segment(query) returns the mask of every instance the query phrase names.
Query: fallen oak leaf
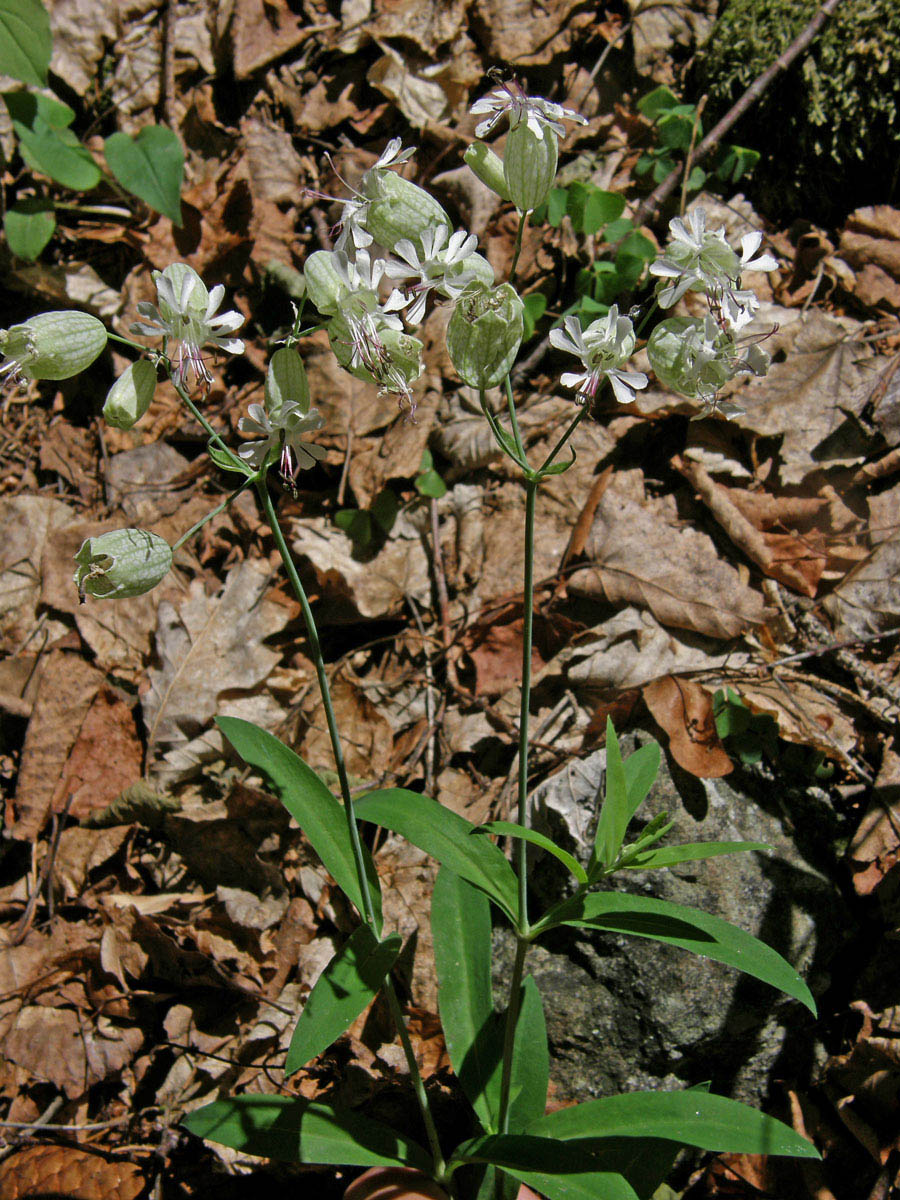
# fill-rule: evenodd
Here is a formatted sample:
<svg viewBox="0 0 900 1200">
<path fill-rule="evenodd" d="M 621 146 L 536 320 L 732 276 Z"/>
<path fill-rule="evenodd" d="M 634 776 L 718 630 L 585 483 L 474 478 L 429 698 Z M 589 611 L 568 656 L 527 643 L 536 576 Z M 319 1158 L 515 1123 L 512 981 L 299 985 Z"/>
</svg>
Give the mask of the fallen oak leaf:
<svg viewBox="0 0 900 1200">
<path fill-rule="evenodd" d="M 642 692 L 646 704 L 656 722 L 668 736 L 671 754 L 680 767 L 698 778 L 719 778 L 732 772 L 734 766 L 717 734 L 710 695 L 701 685 L 687 678 L 669 675 L 644 685 Z"/>
</svg>

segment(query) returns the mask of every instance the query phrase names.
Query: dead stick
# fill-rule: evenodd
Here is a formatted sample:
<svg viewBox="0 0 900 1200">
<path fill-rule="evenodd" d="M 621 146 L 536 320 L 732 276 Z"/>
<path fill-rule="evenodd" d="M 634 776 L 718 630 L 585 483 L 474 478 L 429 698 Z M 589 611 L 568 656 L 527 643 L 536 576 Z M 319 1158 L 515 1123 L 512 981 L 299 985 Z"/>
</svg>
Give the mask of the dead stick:
<svg viewBox="0 0 900 1200">
<path fill-rule="evenodd" d="M 803 53 L 817 36 L 825 22 L 843 0 L 825 0 L 819 11 L 806 27 L 765 72 L 752 83 L 729 111 L 700 143 L 692 157 L 693 164 L 697 164 L 712 150 L 739 119 L 764 93 L 779 74 L 788 68 L 795 59 Z M 639 206 L 633 218 L 634 225 L 638 227 L 654 215 L 677 185 L 683 166 L 678 166 L 673 169 L 666 178 Z"/>
</svg>

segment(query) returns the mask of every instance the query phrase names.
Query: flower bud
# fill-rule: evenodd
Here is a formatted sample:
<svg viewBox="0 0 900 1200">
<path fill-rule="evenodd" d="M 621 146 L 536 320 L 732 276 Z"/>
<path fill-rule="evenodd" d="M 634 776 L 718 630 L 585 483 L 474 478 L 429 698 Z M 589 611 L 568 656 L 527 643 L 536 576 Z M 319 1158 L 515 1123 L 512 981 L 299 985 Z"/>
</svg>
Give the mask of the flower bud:
<svg viewBox="0 0 900 1200">
<path fill-rule="evenodd" d="M 546 200 L 555 178 L 558 160 L 558 137 L 551 127 L 544 125 L 538 135 L 523 119 L 511 129 L 506 140 L 503 164 L 506 183 L 509 197 L 521 213 L 532 211 L 538 207 Z"/>
<path fill-rule="evenodd" d="M 426 191 L 391 171 L 368 172 L 363 182 L 363 193 L 370 202 L 366 212 L 365 228 L 384 249 L 392 251 L 399 240 L 406 238 L 413 242 L 419 253 L 423 253 L 420 234 L 443 223 L 451 233 L 452 225 L 444 209 Z"/>
<path fill-rule="evenodd" d="M 89 314 L 73 310 L 42 313 L 0 332 L 0 351 L 4 356 L 0 369 L 0 378 L 7 373 L 28 380 L 60 380 L 70 378 L 88 367 L 100 354 L 107 342 L 107 331 L 102 322 Z"/>
<path fill-rule="evenodd" d="M 524 305 L 512 286 L 506 283 L 490 290 L 478 284 L 472 284 L 462 294 L 456 304 L 447 329 L 447 346 L 453 365 L 464 382 L 479 389 L 485 389 L 496 385 L 506 376 L 514 360 L 523 336 L 524 326 Z"/>
<path fill-rule="evenodd" d="M 160 582 L 168 572 L 172 563 L 172 550 L 162 537 L 148 531 L 129 528 L 111 531 L 85 540 L 75 556 L 78 567 L 74 577 L 82 603 L 86 593 L 98 598 L 118 599 L 137 596 L 148 592 Z"/>
<path fill-rule="evenodd" d="M 292 402 L 300 413 L 306 414 L 310 407 L 310 395 L 308 382 L 303 361 L 297 350 L 291 347 L 283 346 L 272 355 L 267 372 L 265 387 L 265 408 L 270 418 L 276 420 L 285 403 Z"/>
<path fill-rule="evenodd" d="M 337 268 L 337 259 L 334 252 L 321 250 L 315 252 L 307 258 L 304 268 L 304 275 L 308 297 L 322 315 L 333 315 L 338 312 L 341 300 L 347 290 L 347 282 Z"/>
<path fill-rule="evenodd" d="M 130 430 L 147 411 L 153 398 L 157 381 L 157 374 L 155 366 L 145 359 L 140 359 L 130 365 L 124 373 L 114 382 L 107 395 L 102 412 L 103 417 L 109 425 L 124 430 Z"/>
<path fill-rule="evenodd" d="M 510 197 L 505 177 L 503 161 L 487 146 L 481 142 L 474 142 L 467 149 L 464 155 L 464 159 L 466 163 L 479 180 L 503 199 L 509 201 Z"/>
</svg>

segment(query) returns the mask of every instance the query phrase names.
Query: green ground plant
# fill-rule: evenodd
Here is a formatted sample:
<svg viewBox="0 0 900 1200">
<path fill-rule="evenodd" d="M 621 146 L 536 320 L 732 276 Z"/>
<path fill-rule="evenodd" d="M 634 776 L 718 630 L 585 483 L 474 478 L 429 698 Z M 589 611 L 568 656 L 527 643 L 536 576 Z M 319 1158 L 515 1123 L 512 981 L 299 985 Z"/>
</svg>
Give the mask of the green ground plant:
<svg viewBox="0 0 900 1200">
<path fill-rule="evenodd" d="M 183 179 L 184 153 L 177 136 L 164 125 L 147 125 L 133 138 L 119 131 L 104 139 L 104 156 L 113 180 L 105 175 L 100 165 L 70 127 L 77 116 L 73 108 L 48 92 L 48 72 L 53 49 L 49 18 L 40 0 L 0 0 L 0 72 L 20 82 L 23 86 L 0 93 L 10 120 L 18 154 L 27 169 L 76 194 L 92 194 L 103 182 L 136 197 L 181 226 L 180 193 Z M 29 179 L 10 205 L 3 201 L 3 228 L 9 249 L 16 257 L 32 261 L 38 258 L 54 235 L 58 207 L 91 211 L 92 205 L 59 198 L 53 189 L 39 186 Z"/>
<path fill-rule="evenodd" d="M 147 412 L 160 368 L 169 376 L 186 409 L 207 432 L 212 461 L 241 482 L 219 510 L 244 489 L 253 488 L 302 611 L 336 765 L 336 790 L 283 742 L 250 722 L 222 716 L 217 724 L 236 754 L 275 791 L 355 910 L 359 923 L 322 973 L 297 1017 L 285 1065 L 286 1080 L 329 1047 L 379 993 L 387 999 L 422 1119 L 418 1129 L 396 1129 L 359 1112 L 291 1095 L 222 1095 L 184 1117 L 185 1129 L 243 1152 L 301 1163 L 417 1168 L 459 1200 L 508 1197 L 524 1183 L 551 1200 L 649 1200 L 681 1148 L 816 1157 L 815 1148 L 791 1128 L 753 1108 L 699 1089 L 609 1096 L 547 1114 L 549 1056 L 542 998 L 526 967 L 530 948 L 557 929 L 583 929 L 648 939 L 722 962 L 779 990 L 815 1014 L 810 989 L 786 960 L 744 930 L 694 908 L 615 888 L 626 875 L 734 853 L 766 852 L 759 842 L 663 844 L 672 824 L 662 814 L 629 838 L 631 824 L 657 778 L 661 750 L 652 742 L 623 759 L 613 725 L 607 724 L 605 785 L 591 848 L 582 862 L 532 827 L 529 767 L 536 499 L 543 482 L 572 466 L 571 437 L 607 386 L 617 402 L 633 405 L 649 377 L 630 366 L 639 335 L 614 302 L 587 326 L 572 312 L 549 334 L 553 348 L 577 360 L 558 382 L 574 396 L 571 413 L 542 462 L 530 461 L 509 376 L 525 332 L 525 305 L 516 288 L 516 266 L 527 217 L 550 203 L 563 124 L 583 118 L 509 82 L 475 103 L 480 138 L 505 121 L 509 127 L 503 160 L 481 143 L 465 157 L 480 177 L 517 208 L 518 236 L 508 278 L 498 282 L 472 234 L 454 229 L 443 207 L 399 172 L 412 154 L 393 140 L 342 206 L 341 233 L 333 250 L 315 252 L 305 262 L 306 291 L 317 317 L 304 329 L 300 314 L 268 364 L 264 402 L 252 404 L 237 426 L 245 442 L 235 451 L 215 431 L 202 407 L 213 383 L 204 352 L 243 353 L 238 312 L 219 313 L 225 289 L 207 286 L 191 268 L 178 262 L 154 274 L 158 303 L 141 302 L 133 332 L 153 339 L 153 348 L 111 334 L 138 357 L 112 387 L 103 410 L 107 421 L 127 430 Z M 314 436 L 321 425 L 298 347 L 313 328 L 324 327 L 339 363 L 413 411 L 424 346 L 415 335 L 434 301 L 450 306 L 446 348 L 460 378 L 479 395 L 485 421 L 525 493 L 523 635 L 515 818 L 477 826 L 423 794 L 398 786 L 352 795 L 315 619 L 278 515 L 269 480 L 276 468 L 287 489 L 325 456 Z M 738 250 L 695 209 L 687 220 L 672 220 L 668 246 L 652 263 L 642 252 L 630 268 L 656 285 L 653 310 L 670 308 L 690 290 L 707 301 L 704 317 L 663 317 L 654 327 L 646 349 L 656 376 L 710 414 L 735 411 L 718 393 L 734 375 L 766 371 L 766 354 L 740 335 L 759 307 L 755 294 L 741 287 L 742 271 L 774 268 L 757 232 L 745 235 Z M 369 847 L 374 826 L 400 834 L 440 863 L 431 909 L 443 1035 L 468 1110 L 468 1132 L 461 1140 L 439 1127 L 391 976 L 402 939 L 384 928 L 380 884 Z M 75 583 L 85 601 L 123 599 L 149 591 L 168 573 L 174 551 L 198 530 L 198 524 L 172 546 L 147 530 L 113 530 L 85 541 L 76 557 Z M 108 336 L 101 323 L 77 313 L 47 314 L 0 333 L 6 376 L 40 380 L 76 374 L 101 352 Z M 528 846 L 555 857 L 570 873 L 570 891 L 552 906 L 536 911 L 527 869 Z M 565 197 L 585 229 L 622 219 L 622 199 L 570 189 Z M 492 994 L 492 928 L 498 921 L 516 943 L 506 1002 L 498 1012 Z M 426 456 L 415 483 L 425 499 L 437 496 L 443 483 Z M 363 515 L 389 535 L 391 513 L 372 508 Z M 511 862 L 497 840 L 511 839 Z"/>
</svg>

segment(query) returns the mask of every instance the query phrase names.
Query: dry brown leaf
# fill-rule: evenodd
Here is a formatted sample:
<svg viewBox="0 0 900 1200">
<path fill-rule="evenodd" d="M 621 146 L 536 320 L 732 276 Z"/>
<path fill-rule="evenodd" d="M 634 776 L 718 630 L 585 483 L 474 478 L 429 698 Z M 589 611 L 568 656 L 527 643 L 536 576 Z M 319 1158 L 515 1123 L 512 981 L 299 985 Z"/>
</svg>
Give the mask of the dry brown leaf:
<svg viewBox="0 0 900 1200">
<path fill-rule="evenodd" d="M 772 334 L 765 347 L 772 353 L 784 351 L 784 360 L 774 362 L 765 378 L 751 379 L 735 395 L 745 413 L 735 418 L 735 425 L 760 436 L 781 438 L 779 477 L 784 484 L 798 484 L 810 473 L 829 466 L 856 464 L 869 450 L 856 415 L 861 412 L 884 364 L 872 351 L 871 346 L 861 341 L 862 325 L 848 318 L 833 317 L 813 308 L 801 317 L 794 311 L 763 305 L 750 332 Z M 773 334 L 773 324 L 780 325 Z"/>
<path fill-rule="evenodd" d="M 392 836 L 377 853 L 375 860 L 382 886 L 385 932 L 399 932 L 405 941 L 411 940 L 410 949 L 415 951 L 411 962 L 405 952 L 397 967 L 406 975 L 410 985 L 413 1002 L 431 1011 L 437 1010 L 437 986 L 430 918 L 430 907 L 436 868 L 434 861 L 412 844 Z"/>
<path fill-rule="evenodd" d="M 717 734 L 712 708 L 712 699 L 709 693 L 697 683 L 684 677 L 667 676 L 644 685 L 642 691 L 645 702 L 655 720 L 668 736 L 670 750 L 676 762 L 689 773 L 700 778 L 719 778 L 732 772 L 733 765 Z"/>
<path fill-rule="evenodd" d="M 292 11 L 285 0 L 235 0 L 233 18 L 234 71 L 237 79 L 245 79 L 268 63 L 298 47 L 309 35 L 305 22 Z"/>
<path fill-rule="evenodd" d="M 147 732 L 147 757 L 154 774 L 167 780 L 182 778 L 196 769 L 199 763 L 222 752 L 221 735 L 208 727 L 217 712 L 255 720 L 271 728 L 283 715 L 281 707 L 259 688 L 278 661 L 279 654 L 263 645 L 264 640 L 282 629 L 291 615 L 285 608 L 265 597 L 271 575 L 266 567 L 247 561 L 229 572 L 222 590 L 215 596 L 207 596 L 201 580 L 195 580 L 178 608 L 167 602 L 160 604 L 157 648 L 162 666 L 149 672 L 150 688 L 142 699 Z"/>
<path fill-rule="evenodd" d="M 130 828 L 126 826 L 116 826 L 105 829 L 90 829 L 73 826 L 63 830 L 54 862 L 54 882 L 60 886 L 65 897 L 71 899 L 81 894 L 90 872 L 116 855 L 130 835 Z"/>
<path fill-rule="evenodd" d="M 484 53 L 487 58 L 516 67 L 546 64 L 558 57 L 563 57 L 578 44 L 585 30 L 596 19 L 593 11 L 581 10 L 577 0 L 563 0 L 551 6 L 528 0 L 477 0 L 476 9 L 479 30 L 483 32 Z"/>
<path fill-rule="evenodd" d="M 651 613 L 629 606 L 579 638 L 577 644 L 566 647 L 548 667 L 548 671 L 561 670 L 569 684 L 580 695 L 593 702 L 598 695 L 635 688 L 663 675 L 743 665 L 748 661 L 747 651 L 730 649 L 722 651 L 720 642 L 690 634 L 679 635 L 676 631 L 664 629 Z"/>
<path fill-rule="evenodd" d="M 29 1071 L 35 1078 L 53 1083 L 70 1098 L 78 1097 L 94 1084 L 117 1074 L 133 1058 L 143 1041 L 143 1034 L 138 1028 L 121 1028 L 102 1016 L 90 1022 L 71 1009 L 32 1005 L 20 1009 L 4 1041 L 4 1054 L 13 1062 Z"/>
<path fill-rule="evenodd" d="M 96 696 L 104 682 L 103 676 L 80 656 L 54 649 L 45 660 L 31 718 L 26 733 L 13 809 L 15 818 L 10 834 L 17 839 L 32 840 L 37 837 L 49 815 L 61 773 L 81 732 L 84 721 Z"/>
<path fill-rule="evenodd" d="M 578 595 L 591 596 L 617 604 L 633 603 L 650 609 L 661 623 L 719 638 L 731 638 L 764 620 L 763 596 L 743 583 L 737 570 L 720 558 L 709 536 L 679 523 L 670 505 L 638 500 L 642 490 L 639 472 L 621 472 L 600 501 L 586 549 L 593 565 L 574 572 L 568 590 Z"/>
<path fill-rule="evenodd" d="M 701 465 L 676 455 L 671 461 L 673 467 L 690 482 L 730 540 L 767 574 L 804 595 L 814 596 L 827 560 L 821 538 L 810 534 L 803 538 L 788 534 L 760 532 L 730 496 L 728 489 L 717 484 Z"/>
<path fill-rule="evenodd" d="M 146 1187 L 147 1181 L 138 1165 L 122 1158 L 114 1158 L 103 1153 L 58 1144 L 37 1144 L 21 1148 L 0 1164 L 0 1196 L 6 1200 L 47 1200 L 51 1197 L 63 1197 L 67 1200 L 136 1200 Z"/>
<path fill-rule="evenodd" d="M 840 254 L 857 272 L 852 291 L 862 303 L 872 307 L 889 307 L 895 310 L 900 309 L 900 211 L 887 205 L 878 205 L 857 210 L 849 216 L 840 239 Z"/>
<path fill-rule="evenodd" d="M 326 518 L 309 518 L 294 524 L 291 546 L 294 552 L 309 561 L 316 573 L 320 592 L 329 602 L 321 618 L 328 623 L 357 622 L 359 618 L 378 619 L 396 614 L 404 605 L 409 594 L 417 603 L 427 604 L 430 597 L 429 564 L 422 546 L 421 534 L 406 513 L 401 512 L 392 528 L 390 538 L 375 558 L 368 561 L 355 557 L 353 541 Z"/>
<path fill-rule="evenodd" d="M 823 603 L 835 625 L 835 634 L 840 637 L 859 636 L 891 630 L 900 625 L 900 534 L 895 534 L 881 543 L 865 561 L 851 571 Z"/>
<path fill-rule="evenodd" d="M 781 667 L 776 678 L 762 679 L 724 678 L 720 686 L 731 685 L 739 691 L 742 700 L 753 712 L 769 714 L 777 721 L 779 737 L 785 740 L 814 747 L 829 755 L 852 753 L 857 743 L 857 733 L 852 720 L 842 706 L 823 689 L 819 680 Z M 852 693 L 846 693 L 847 702 L 853 699 Z"/>
<path fill-rule="evenodd" d="M 37 616 L 36 609 L 41 597 L 42 583 L 42 561 L 45 544 L 55 531 L 61 530 L 77 521 L 77 513 L 61 502 L 44 496 L 22 495 L 0 499 L 0 635 L 0 651 L 14 654 L 35 631 Z M 52 619 L 44 623 L 40 645 L 61 635 L 67 628 L 58 621 Z"/>
<path fill-rule="evenodd" d="M 143 753 L 131 708 L 111 689 L 104 685 L 96 694 L 78 732 L 78 736 L 66 761 L 53 794 L 51 803 L 54 809 L 60 809 L 68 801 L 70 816 L 80 819 L 94 811 L 106 808 L 121 792 L 140 778 Z"/>
<path fill-rule="evenodd" d="M 99 496 L 99 482 L 97 478 L 96 439 L 93 431 L 75 426 L 63 418 L 55 420 L 41 441 L 39 455 L 40 466 L 43 470 L 57 474 L 75 488 L 83 501 L 88 502 L 96 501 Z"/>
<path fill-rule="evenodd" d="M 412 126 L 419 130 L 430 122 L 440 122 L 444 117 L 448 108 L 447 96 L 440 84 L 427 77 L 435 71 L 435 67 L 425 67 L 417 71 L 411 68 L 407 60 L 392 47 L 384 44 L 384 53 L 368 71 L 367 80 L 397 106 Z"/>
<path fill-rule="evenodd" d="M 344 749 L 347 769 L 351 776 L 366 780 L 378 778 L 388 767 L 393 743 L 393 730 L 388 720 L 367 697 L 364 691 L 347 678 L 337 677 L 332 687 L 332 700 L 339 729 L 344 730 Z M 300 750 L 301 758 L 315 769 L 332 771 L 336 769 L 324 711 L 317 691 L 309 696 L 302 712 L 307 725 Z"/>
<path fill-rule="evenodd" d="M 868 895 L 875 890 L 890 871 L 897 869 L 900 858 L 900 757 L 890 747 L 886 747 L 869 806 L 863 816 L 847 852 L 853 872 L 852 881 L 858 895 Z"/>
</svg>

